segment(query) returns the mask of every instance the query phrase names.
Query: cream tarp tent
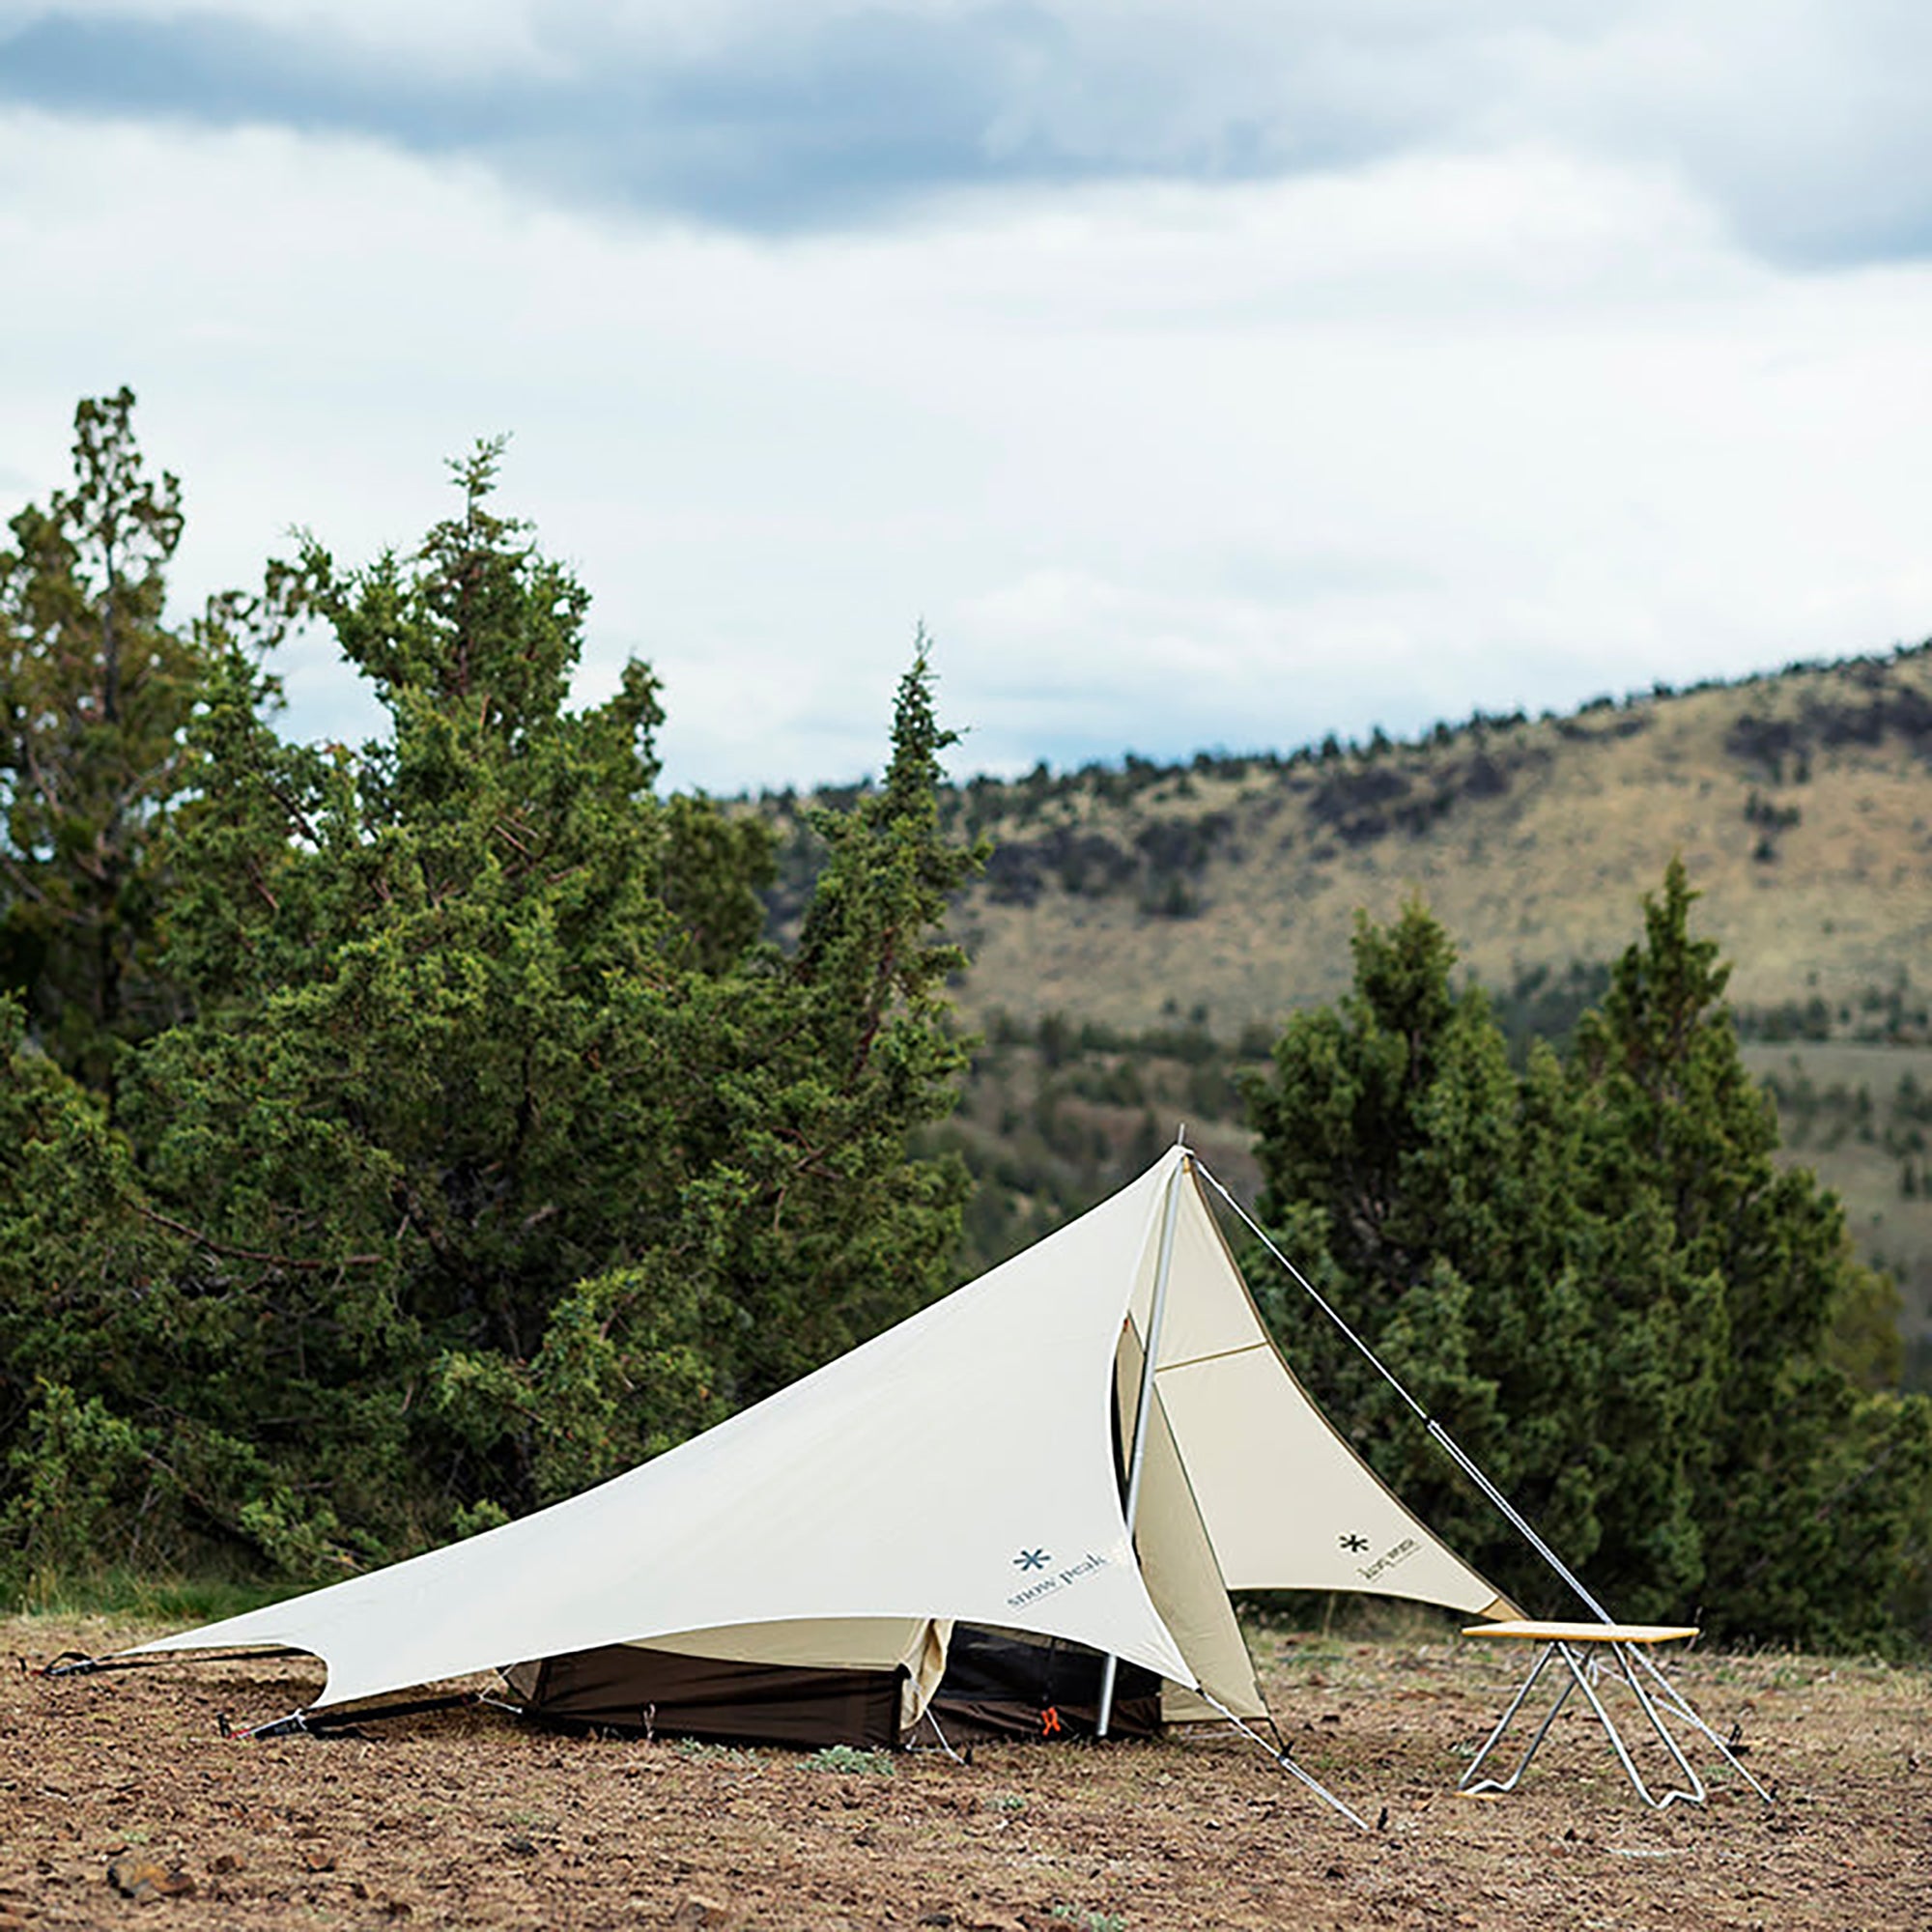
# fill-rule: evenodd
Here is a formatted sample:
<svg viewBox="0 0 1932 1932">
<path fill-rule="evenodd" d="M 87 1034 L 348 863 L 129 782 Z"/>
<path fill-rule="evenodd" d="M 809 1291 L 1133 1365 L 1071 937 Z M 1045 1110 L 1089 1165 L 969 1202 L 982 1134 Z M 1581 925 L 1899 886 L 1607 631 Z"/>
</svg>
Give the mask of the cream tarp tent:
<svg viewBox="0 0 1932 1932">
<path fill-rule="evenodd" d="M 1164 1679 L 1164 1716 L 1265 1715 L 1227 1595 L 1230 1589 L 1364 1591 L 1411 1598 L 1476 1616 L 1515 1610 L 1411 1515 L 1323 1419 L 1271 1343 L 1208 1208 L 1189 1151 L 1177 1146 L 1137 1181 L 1025 1252 L 782 1391 L 639 1468 L 530 1517 L 387 1568 L 141 1647 L 149 1653 L 268 1643 L 318 1655 L 328 1669 L 321 1709 L 495 1667 L 527 1690 L 533 1662 L 633 1648 L 669 1659 L 891 1674 L 908 1726 L 933 1692 L 954 1627 L 1011 1632 L 1084 1647 Z M 1144 1469 L 1131 1535 L 1123 1488 L 1128 1444 L 1144 1434 Z M 1158 1328 L 1148 1429 L 1136 1428 L 1149 1326 Z"/>
</svg>

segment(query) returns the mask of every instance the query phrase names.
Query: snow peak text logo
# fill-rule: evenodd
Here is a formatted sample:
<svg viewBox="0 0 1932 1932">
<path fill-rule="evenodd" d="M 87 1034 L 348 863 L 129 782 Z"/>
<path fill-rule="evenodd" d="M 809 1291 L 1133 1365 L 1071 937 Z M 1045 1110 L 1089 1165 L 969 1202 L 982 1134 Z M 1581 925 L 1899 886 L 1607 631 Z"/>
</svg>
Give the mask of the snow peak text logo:
<svg viewBox="0 0 1932 1932">
<path fill-rule="evenodd" d="M 1049 1594 L 1070 1585 L 1107 1566 L 1107 1558 L 1090 1552 L 1081 1559 L 1043 1577 L 1037 1581 L 1006 1599 L 1010 1607 L 1023 1607 Z M 1012 1560 L 1023 1570 L 1042 1569 L 1051 1559 L 1043 1551 L 1028 1550 Z"/>
<path fill-rule="evenodd" d="M 1374 1581 L 1385 1572 L 1398 1566 L 1419 1551 L 1421 1546 L 1415 1538 L 1408 1537 L 1396 1544 L 1370 1564 L 1359 1568 L 1358 1574 L 1366 1581 Z M 1345 1545 L 1350 1541 L 1344 1538 Z"/>
</svg>

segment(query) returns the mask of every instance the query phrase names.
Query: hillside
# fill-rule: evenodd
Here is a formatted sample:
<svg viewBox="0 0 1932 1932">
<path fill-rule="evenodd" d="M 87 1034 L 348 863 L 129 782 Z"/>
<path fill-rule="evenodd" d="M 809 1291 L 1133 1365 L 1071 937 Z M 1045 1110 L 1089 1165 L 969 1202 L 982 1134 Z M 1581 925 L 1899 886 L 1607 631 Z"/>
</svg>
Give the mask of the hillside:
<svg viewBox="0 0 1932 1932">
<path fill-rule="evenodd" d="M 1609 958 L 1631 941 L 1640 898 L 1680 852 L 1704 896 L 1702 919 L 1737 963 L 1733 998 L 1759 1012 L 1810 1004 L 1897 1017 L 1923 1038 L 1932 958 L 1932 646 L 1888 658 L 1792 670 L 1746 683 L 1595 704 L 1568 718 L 1477 720 L 1415 743 L 1305 751 L 1284 759 L 1199 759 L 1186 770 L 1141 765 L 960 787 L 952 801 L 960 829 L 995 839 L 988 874 L 960 906 L 957 929 L 975 961 L 959 995 L 967 1014 L 1067 1012 L 1133 1029 L 1198 1009 L 1223 1037 L 1342 990 L 1350 977 L 1349 938 L 1356 907 L 1383 919 L 1418 892 L 1460 941 L 1467 966 L 1489 985 L 1508 988 L 1532 971 Z"/>
<path fill-rule="evenodd" d="M 993 841 L 986 875 L 958 901 L 953 927 L 973 963 L 954 992 L 964 1019 L 986 1036 L 964 1127 L 978 1165 L 1007 1186 L 1070 1206 L 1188 1118 L 1237 1166 L 1244 1138 L 1230 1073 L 1261 1058 L 1286 1013 L 1347 988 L 1356 909 L 1381 921 L 1419 894 L 1457 939 L 1465 968 L 1492 990 L 1511 1030 L 1561 1031 L 1640 927 L 1642 899 L 1680 852 L 1702 897 L 1698 921 L 1736 964 L 1730 989 L 1759 1074 L 1775 1077 L 1789 1145 L 1844 1194 L 1861 1249 L 1890 1266 L 1906 1290 L 1908 1333 L 1932 1339 L 1932 644 L 1875 658 L 1801 667 L 1737 683 L 1593 702 L 1571 716 L 1476 718 L 1421 739 L 1157 766 L 1145 760 L 952 786 L 942 807 L 955 835 Z M 1025 1208 L 980 1208 L 987 1256 L 1031 1222 Z M 789 839 L 780 911 L 812 865 L 809 838 Z M 791 800 L 765 803 L 796 832 Z M 1928 1340 L 1915 1379 L 1932 1374 Z"/>
</svg>

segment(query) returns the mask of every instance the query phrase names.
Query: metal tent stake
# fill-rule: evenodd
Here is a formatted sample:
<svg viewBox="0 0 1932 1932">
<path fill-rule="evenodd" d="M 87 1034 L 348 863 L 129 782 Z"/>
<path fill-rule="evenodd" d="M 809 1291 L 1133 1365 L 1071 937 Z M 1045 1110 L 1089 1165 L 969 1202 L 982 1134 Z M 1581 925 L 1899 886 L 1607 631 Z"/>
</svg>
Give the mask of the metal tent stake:
<svg viewBox="0 0 1932 1932">
<path fill-rule="evenodd" d="M 1184 1176 L 1191 1171 L 1192 1155 L 1184 1153 L 1170 1181 L 1165 1201 L 1159 1250 L 1148 1325 L 1130 1456 L 1124 1516 L 1130 1548 L 1134 1535 L 1160 1336 L 1168 1287 L 1178 1213 L 1178 1191 Z M 1108 1737 L 1115 1695 L 1119 1658 L 1110 1652 L 1104 1662 L 1094 1736 L 1101 1739 Z"/>
</svg>

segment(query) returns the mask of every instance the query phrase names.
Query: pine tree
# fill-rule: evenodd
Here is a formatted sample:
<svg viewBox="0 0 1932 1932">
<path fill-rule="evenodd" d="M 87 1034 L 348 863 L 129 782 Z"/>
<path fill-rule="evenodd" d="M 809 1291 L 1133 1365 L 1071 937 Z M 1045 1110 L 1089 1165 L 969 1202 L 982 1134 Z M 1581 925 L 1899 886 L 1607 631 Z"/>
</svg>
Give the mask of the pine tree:
<svg viewBox="0 0 1932 1932">
<path fill-rule="evenodd" d="M 886 783 L 821 825 L 831 855 L 792 955 L 760 937 L 771 841 L 757 819 L 700 799 L 658 796 L 656 683 L 635 663 L 605 704 L 568 708 L 588 597 L 493 500 L 499 448 L 486 444 L 456 469 L 463 506 L 412 553 L 344 570 L 312 539 L 283 582 L 375 687 L 388 728 L 360 750 L 286 742 L 275 727 L 275 688 L 216 616 L 168 838 L 167 970 L 191 1006 L 128 1065 L 113 1128 L 70 1094 L 26 1140 L 74 1151 L 67 1230 L 0 1202 L 24 1285 L 60 1264 L 54 1288 L 28 1288 L 1 1321 L 0 1448 L 15 1454 L 34 1503 L 0 1526 L 15 1565 L 47 1557 L 56 1519 L 105 1554 L 124 1547 L 123 1511 L 187 1550 L 315 1576 L 552 1498 L 662 1449 L 916 1307 L 946 1286 L 963 1189 L 952 1166 L 913 1157 L 910 1136 L 951 1106 L 964 1049 L 950 1032 L 943 987 L 958 957 L 935 936 L 946 896 L 973 861 L 940 837 L 934 791 L 943 746 L 923 649 L 901 688 Z M 99 1244 L 133 1242 L 143 1257 L 138 1294 L 118 1284 Z M 80 1488 L 45 1489 L 49 1459 L 66 1456 Z"/>
<path fill-rule="evenodd" d="M 1871 1301 L 1869 1275 L 1852 1261 L 1836 1201 L 1809 1174 L 1776 1164 L 1776 1117 L 1740 1060 L 1716 945 L 1690 934 L 1689 881 L 1674 864 L 1597 1012 L 1585 1015 L 1568 1066 L 1540 1045 L 1516 1076 L 1479 994 L 1452 990 L 1453 948 L 1428 913 L 1411 904 L 1392 927 L 1357 926 L 1355 989 L 1336 1008 L 1295 1016 L 1276 1046 L 1274 1073 L 1248 1095 L 1265 1179 L 1263 1212 L 1321 1287 L 1416 1395 L 1621 1614 L 1678 1617 L 1698 1606 L 1716 1630 L 1770 1637 L 1877 1642 L 1905 1629 L 1923 1579 L 1932 1494 L 1932 1404 L 1861 1390 L 1833 1358 L 1833 1319 Z M 1264 1307 L 1296 1351 L 1315 1351 L 1343 1426 L 1435 1523 L 1524 1604 L 1560 1607 L 1508 1531 L 1462 1486 L 1381 1378 L 1340 1347 L 1313 1307 L 1258 1264 Z"/>
<path fill-rule="evenodd" d="M 149 476 L 133 437 L 133 393 L 125 387 L 112 396 L 83 401 L 76 409 L 72 485 L 11 519 L 12 546 L 0 552 L 0 985 L 20 998 L 35 1037 L 65 1067 L 110 1095 L 123 1046 L 164 1026 L 179 1008 L 174 992 L 155 972 L 156 919 L 164 890 L 156 873 L 154 837 L 182 782 L 182 731 L 203 687 L 208 660 L 194 638 L 164 623 L 165 571 L 184 530 L 180 484 L 174 475 Z"/>
<path fill-rule="evenodd" d="M 1932 1405 L 1862 1392 L 1832 1356 L 1833 1317 L 1871 1293 L 1866 1271 L 1854 1260 L 1840 1204 L 1807 1170 L 1778 1165 L 1776 1109 L 1742 1064 L 1717 944 L 1690 930 L 1694 895 L 1681 861 L 1671 861 L 1661 896 L 1645 901 L 1645 937 L 1619 959 L 1602 1008 L 1579 1026 L 1576 1053 L 1577 1093 L 1599 1125 L 1583 1184 L 1599 1218 L 1616 1227 L 1638 1215 L 1662 1224 L 1676 1279 L 1702 1286 L 1720 1338 L 1700 1442 L 1687 1461 L 1686 1478 L 1694 1488 L 1703 1595 L 1713 1623 L 1761 1637 L 1868 1642 L 1884 1636 L 1896 1619 L 1898 1581 L 1912 1565 L 1916 1520 L 1932 1491 Z M 1683 1373 L 1677 1358 L 1658 1361 L 1657 1376 Z M 1670 1433 L 1658 1431 L 1665 1454 L 1683 1453 Z"/>
</svg>

